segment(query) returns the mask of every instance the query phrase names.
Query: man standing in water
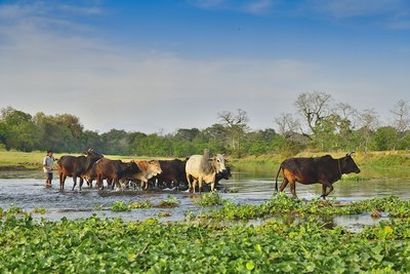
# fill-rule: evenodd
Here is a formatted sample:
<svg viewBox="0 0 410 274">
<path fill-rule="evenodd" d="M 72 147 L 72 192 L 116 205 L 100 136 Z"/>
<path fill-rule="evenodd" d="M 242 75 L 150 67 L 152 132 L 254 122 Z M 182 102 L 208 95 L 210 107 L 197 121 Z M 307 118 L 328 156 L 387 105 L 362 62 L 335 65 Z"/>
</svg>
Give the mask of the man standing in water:
<svg viewBox="0 0 410 274">
<path fill-rule="evenodd" d="M 49 151 L 48 149 L 47 154 L 43 160 L 43 170 L 47 177 L 46 178 L 46 187 L 48 188 L 52 187 L 51 186 L 53 175 L 53 164 L 54 160 L 53 153 L 50 149 Z"/>
</svg>

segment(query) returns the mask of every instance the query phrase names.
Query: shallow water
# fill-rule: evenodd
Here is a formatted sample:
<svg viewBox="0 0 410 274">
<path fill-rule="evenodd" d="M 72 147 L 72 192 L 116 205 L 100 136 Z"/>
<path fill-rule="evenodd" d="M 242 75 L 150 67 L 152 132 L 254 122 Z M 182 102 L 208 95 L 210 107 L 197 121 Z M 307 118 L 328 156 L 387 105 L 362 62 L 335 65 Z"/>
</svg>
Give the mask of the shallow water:
<svg viewBox="0 0 410 274">
<path fill-rule="evenodd" d="M 58 220 L 65 216 L 70 219 L 91 217 L 94 213 L 101 217 L 120 217 L 127 220 L 141 220 L 151 217 L 155 217 L 159 214 L 167 213 L 171 215 L 160 219 L 167 221 L 183 220 L 187 212 L 199 213 L 208 209 L 195 206 L 192 200 L 199 196 L 181 192 L 172 192 L 171 194 L 179 199 L 181 203 L 179 207 L 168 209 L 154 208 L 133 210 L 128 212 L 113 212 L 108 209 L 114 202 L 120 200 L 125 202 L 146 200 L 150 200 L 152 204 L 157 205 L 162 200 L 167 198 L 170 192 L 152 192 L 130 191 L 119 192 L 113 191 L 98 191 L 85 186 L 80 194 L 79 190 L 71 191 L 72 179 L 68 179 L 66 183 L 66 190 L 60 193 L 57 180 L 53 180 L 53 188 L 47 190 L 44 186 L 43 174 L 36 172 L 1 172 L 0 177 L 0 207 L 7 208 L 13 205 L 30 211 L 36 208 L 46 208 L 46 215 L 35 214 L 36 217 L 43 217 L 53 220 Z M 352 181 L 341 181 L 335 184 L 335 191 L 329 196 L 340 201 L 351 201 L 394 195 L 406 199 L 410 198 L 410 180 L 388 179 L 384 180 L 371 180 L 358 182 Z M 261 203 L 271 198 L 274 187 L 273 177 L 267 173 L 260 173 L 256 174 L 242 172 L 235 173 L 229 181 L 220 181 L 225 188 L 235 193 L 221 193 L 222 199 L 229 199 L 239 203 Z M 299 198 L 306 199 L 311 199 L 319 197 L 321 190 L 320 185 L 305 186 L 298 184 L 296 188 Z M 356 220 L 342 216 L 334 221 L 338 224 L 354 225 L 367 218 L 364 214 Z"/>
</svg>

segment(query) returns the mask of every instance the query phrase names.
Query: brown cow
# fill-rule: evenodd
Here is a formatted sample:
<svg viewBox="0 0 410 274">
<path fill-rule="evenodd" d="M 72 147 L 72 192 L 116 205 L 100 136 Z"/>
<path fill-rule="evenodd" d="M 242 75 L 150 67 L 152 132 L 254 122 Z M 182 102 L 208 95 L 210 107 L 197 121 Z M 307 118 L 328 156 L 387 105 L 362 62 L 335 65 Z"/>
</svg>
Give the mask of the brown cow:
<svg viewBox="0 0 410 274">
<path fill-rule="evenodd" d="M 106 179 L 108 183 L 112 182 L 112 190 L 114 186 L 121 187 L 119 180 L 125 178 L 132 177 L 141 172 L 137 165 L 133 162 L 125 163 L 120 160 L 111 160 L 106 158 L 102 158 L 95 163 L 95 173 L 97 181 L 97 186 L 101 189 L 103 189 L 103 180 Z"/>
<path fill-rule="evenodd" d="M 143 160 L 137 161 L 139 160 L 134 160 L 135 164 L 137 165 L 140 170 L 140 172 L 136 173 L 133 177 L 133 179 L 139 180 L 141 183 L 141 188 L 147 191 L 148 187 L 148 180 L 162 172 L 159 161 L 157 160 L 153 160 L 147 161 Z"/>
<path fill-rule="evenodd" d="M 311 158 L 290 158 L 282 162 L 278 171 L 276 178 L 275 188 L 278 192 L 278 177 L 281 170 L 284 178 L 280 188 L 281 193 L 285 189 L 288 183 L 290 183 L 291 193 L 296 199 L 296 182 L 307 185 L 318 183 L 322 184 L 322 193 L 321 197 L 326 198 L 333 190 L 332 184 L 340 179 L 343 174 L 356 173 L 360 173 L 360 170 L 351 156 L 353 152 L 341 158 L 337 159 L 332 158 L 329 154 L 321 157 Z M 328 187 L 330 191 L 326 191 Z"/>
<path fill-rule="evenodd" d="M 60 181 L 60 189 L 63 190 L 65 182 L 67 176 L 73 178 L 74 183 L 72 189 L 73 191 L 77 183 L 77 177 L 80 177 L 80 192 L 82 187 L 83 181 L 83 177 L 91 168 L 95 162 L 104 156 L 96 152 L 92 148 L 87 151 L 83 153 L 87 156 L 83 156 L 85 155 L 79 156 L 74 156 L 66 155 L 61 157 L 57 162 L 58 170 Z"/>
</svg>

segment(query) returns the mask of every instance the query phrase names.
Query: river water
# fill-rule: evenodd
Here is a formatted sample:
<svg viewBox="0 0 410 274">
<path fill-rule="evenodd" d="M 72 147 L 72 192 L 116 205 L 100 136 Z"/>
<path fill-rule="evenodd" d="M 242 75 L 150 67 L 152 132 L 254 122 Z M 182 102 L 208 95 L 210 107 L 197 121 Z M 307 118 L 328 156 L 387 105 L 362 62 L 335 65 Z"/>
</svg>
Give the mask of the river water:
<svg viewBox="0 0 410 274">
<path fill-rule="evenodd" d="M 169 221 L 183 220 L 187 212 L 199 213 L 206 209 L 195 206 L 192 200 L 199 196 L 181 192 L 177 192 L 105 191 L 98 191 L 84 186 L 82 193 L 77 190 L 71 191 L 72 179 L 68 178 L 66 182 L 66 190 L 62 192 L 58 189 L 58 180 L 53 180 L 53 188 L 47 190 L 44 186 L 43 174 L 36 172 L 0 172 L 0 207 L 5 209 L 14 206 L 30 211 L 36 208 L 46 208 L 46 214 L 33 214 L 37 218 L 44 217 L 51 220 L 58 220 L 65 216 L 70 219 L 90 217 L 94 214 L 101 217 L 120 217 L 127 220 L 140 220 L 165 214 L 170 216 L 162 217 L 162 220 Z M 334 184 L 335 190 L 329 197 L 341 201 L 352 201 L 394 195 L 406 199 L 410 198 L 410 179 L 381 179 L 377 180 L 355 181 L 343 180 Z M 232 178 L 220 182 L 229 192 L 221 194 L 222 198 L 231 200 L 238 203 L 262 203 L 272 197 L 274 186 L 273 176 L 267 172 L 252 173 L 240 172 L 234 172 Z M 181 202 L 180 206 L 170 209 L 155 208 L 143 209 L 138 209 L 126 212 L 113 212 L 108 208 L 116 201 L 122 201 L 126 202 L 135 201 L 150 200 L 152 204 L 157 205 L 161 200 L 165 199 L 170 195 L 175 196 Z M 321 185 L 304 186 L 297 183 L 296 190 L 299 198 L 309 200 L 319 197 L 321 190 Z M 366 224 L 373 224 L 375 220 L 369 219 L 368 215 L 361 216 L 340 216 L 335 219 L 337 224 L 356 224 L 362 221 Z M 285 190 L 289 193 L 289 189 Z"/>
</svg>

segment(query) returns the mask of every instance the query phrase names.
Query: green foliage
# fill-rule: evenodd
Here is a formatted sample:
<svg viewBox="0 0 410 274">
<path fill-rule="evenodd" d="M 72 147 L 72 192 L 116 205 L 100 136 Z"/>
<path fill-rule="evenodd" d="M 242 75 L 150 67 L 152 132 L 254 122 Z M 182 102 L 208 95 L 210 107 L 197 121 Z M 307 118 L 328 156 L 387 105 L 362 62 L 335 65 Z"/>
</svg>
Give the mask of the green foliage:
<svg viewBox="0 0 410 274">
<path fill-rule="evenodd" d="M 160 201 L 158 207 L 163 208 L 170 208 L 177 207 L 181 204 L 180 203 L 179 199 L 174 196 L 168 195 L 168 198 Z"/>
<path fill-rule="evenodd" d="M 194 203 L 197 205 L 205 207 L 206 206 L 212 206 L 221 205 L 223 202 L 222 198 L 220 196 L 217 192 L 212 192 L 208 193 L 205 193 L 201 195 L 200 195 L 199 199 L 194 200 Z"/>
<path fill-rule="evenodd" d="M 119 212 L 130 211 L 131 210 L 129 205 L 123 201 L 116 201 L 112 204 L 111 209 L 111 210 L 115 212 Z"/>
<path fill-rule="evenodd" d="M 186 223 L 161 223 L 152 218 L 142 222 L 126 222 L 119 219 L 107 219 L 103 220 L 93 217 L 83 220 L 68 220 L 64 218 L 60 222 L 35 221 L 29 216 L 18 218 L 10 216 L 0 221 L 1 232 L 0 237 L 0 272 L 5 273 L 13 272 L 22 273 L 95 273 L 99 272 L 116 273 L 138 273 L 142 272 L 155 273 L 284 273 L 354 273 L 358 272 L 375 273 L 410 272 L 410 262 L 408 258 L 410 247 L 410 219 L 405 219 L 383 222 L 377 226 L 365 228 L 362 232 L 354 234 L 337 227 L 328 226 L 322 222 L 312 218 L 302 222 L 284 223 L 280 221 L 271 221 L 259 226 Z"/>
<path fill-rule="evenodd" d="M 333 201 L 314 200 L 309 202 L 305 202 L 300 200 L 291 198 L 281 193 L 269 200 L 261 204 L 236 204 L 230 201 L 225 201 L 223 207 L 198 215 L 198 218 L 203 219 L 232 220 L 245 220 L 283 215 L 302 216 L 315 215 L 324 216 L 347 215 L 371 212 L 375 211 L 386 212 L 392 217 L 410 218 L 410 201 L 402 200 L 396 197 L 392 196 L 384 198 L 379 198 L 343 204 Z"/>
<path fill-rule="evenodd" d="M 129 207 L 131 209 L 138 209 L 151 208 L 153 206 L 151 202 L 148 200 L 145 200 L 141 201 L 136 201 L 130 202 Z"/>
<path fill-rule="evenodd" d="M 172 134 L 147 134 L 140 132 L 130 132 L 114 129 L 101 134 L 97 132 L 84 129 L 78 117 L 68 114 L 46 115 L 40 112 L 33 116 L 29 114 L 9 107 L 2 109 L 0 117 L 0 147 L 4 147 L 8 150 L 13 149 L 22 151 L 45 150 L 51 149 L 56 152 L 81 152 L 85 149 L 91 147 L 105 154 L 146 156 L 167 157 L 186 157 L 193 154 L 201 154 L 206 147 L 213 153 L 225 153 L 238 158 L 251 155 L 270 155 L 279 153 L 285 156 L 295 155 L 306 148 L 323 151 L 333 151 L 337 150 L 354 151 L 410 149 L 410 131 L 399 132 L 393 127 L 388 126 L 372 129 L 366 127 L 354 128 L 351 121 L 336 114 L 329 115 L 317 122 L 314 132 L 310 135 L 291 132 L 281 135 L 277 134 L 274 129 L 250 130 L 247 125 L 246 113 L 243 113 L 245 119 L 238 124 L 235 122 L 239 114 L 231 116 L 225 113 L 230 118 L 203 129 L 192 128 L 188 129 L 178 129 Z"/>
<path fill-rule="evenodd" d="M 34 208 L 32 212 L 38 214 L 45 214 L 46 213 L 46 209 L 44 208 Z"/>
</svg>

